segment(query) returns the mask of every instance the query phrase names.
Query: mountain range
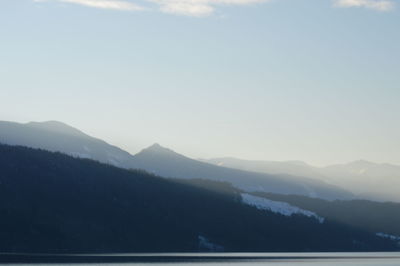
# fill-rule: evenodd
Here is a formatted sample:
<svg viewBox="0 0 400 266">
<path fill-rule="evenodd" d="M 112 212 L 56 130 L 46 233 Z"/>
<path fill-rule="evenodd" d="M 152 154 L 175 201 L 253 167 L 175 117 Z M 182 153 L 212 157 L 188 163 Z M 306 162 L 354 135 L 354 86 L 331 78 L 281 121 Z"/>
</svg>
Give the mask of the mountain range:
<svg viewBox="0 0 400 266">
<path fill-rule="evenodd" d="M 352 162 L 345 164 L 340 164 L 323 167 L 315 167 L 300 161 L 288 161 L 284 162 L 244 160 L 227 157 L 225 158 L 215 158 L 202 161 L 216 165 L 249 171 L 252 171 L 271 174 L 288 174 L 312 178 L 324 181 L 327 183 L 343 188 L 353 193 L 357 198 L 384 201 L 389 201 L 400 202 L 400 166 L 389 164 L 380 164 L 362 160 Z"/>
<path fill-rule="evenodd" d="M 12 145 L 19 145 L 51 151 L 58 151 L 75 157 L 92 159 L 126 169 L 141 169 L 157 175 L 170 178 L 191 179 L 202 179 L 227 182 L 238 188 L 250 192 L 258 191 L 285 194 L 303 195 L 327 199 L 350 199 L 354 196 L 346 190 L 317 179 L 284 173 L 274 174 L 254 172 L 214 165 L 189 158 L 157 144 L 151 146 L 134 155 L 101 140 L 91 137 L 79 130 L 57 121 L 48 121 L 50 122 L 21 124 L 12 122 L 0 122 L 0 143 Z"/>
<path fill-rule="evenodd" d="M 400 186 L 400 166 L 388 164 L 380 164 L 361 160 L 343 164 L 332 165 L 324 167 L 315 167 L 301 161 L 265 161 L 245 160 L 228 157 L 211 159 L 192 159 L 156 144 L 149 147 L 134 155 L 94 137 L 88 135 L 77 129 L 58 121 L 20 123 L 0 121 L 0 143 L 24 146 L 62 152 L 75 157 L 92 159 L 126 169 L 141 169 L 164 177 L 175 178 L 199 178 L 218 181 L 225 181 L 249 192 L 254 191 L 284 194 L 296 194 L 332 200 L 337 199 L 350 199 L 355 198 L 379 201 L 389 201 L 400 202 L 400 194 L 397 190 Z"/>
<path fill-rule="evenodd" d="M 0 252 L 79 253 L 129 252 L 272 251 L 392 251 L 400 249 L 400 204 L 355 200 L 353 194 L 338 186 L 343 183 L 335 182 L 335 178 L 342 181 L 353 174 L 377 176 L 382 173 L 385 181 L 396 174 L 397 168 L 390 166 L 390 171 L 382 172 L 388 165 L 378 165 L 363 161 L 320 169 L 299 161 L 279 162 L 248 161 L 231 158 L 214 159 L 205 161 L 192 159 L 155 143 L 134 155 L 61 122 L 52 121 L 40 123 L 34 122 L 23 124 L 0 121 Z M 363 192 L 353 190 L 359 197 Z M 369 194 L 363 194 L 366 198 L 373 197 Z"/>
</svg>

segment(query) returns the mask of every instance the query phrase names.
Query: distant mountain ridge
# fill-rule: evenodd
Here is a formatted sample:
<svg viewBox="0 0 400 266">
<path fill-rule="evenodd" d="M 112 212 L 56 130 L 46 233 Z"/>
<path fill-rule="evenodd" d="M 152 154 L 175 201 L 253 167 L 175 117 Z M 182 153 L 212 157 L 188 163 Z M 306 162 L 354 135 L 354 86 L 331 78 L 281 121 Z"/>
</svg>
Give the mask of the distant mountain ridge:
<svg viewBox="0 0 400 266">
<path fill-rule="evenodd" d="M 304 162 L 300 161 L 273 161 L 251 160 L 247 160 L 239 159 L 231 157 L 221 157 L 223 158 L 203 159 L 199 159 L 201 161 L 221 166 L 249 171 L 273 174 L 288 174 L 296 176 L 304 176 L 319 179 L 322 175 L 313 167 Z"/>
<path fill-rule="evenodd" d="M 0 122 L 0 143 L 24 146 L 62 152 L 77 157 L 90 159 L 128 169 L 142 169 L 164 177 L 175 178 L 204 179 L 228 182 L 241 189 L 248 191 L 258 191 L 276 193 L 303 195 L 328 199 L 347 199 L 352 198 L 352 194 L 340 188 L 328 185 L 321 181 L 309 178 L 297 177 L 286 174 L 278 175 L 265 174 L 221 167 L 191 159 L 159 145 L 155 144 L 134 155 L 98 139 L 89 136 L 78 130 L 60 122 L 50 122 L 22 124 L 7 122 Z"/>
<path fill-rule="evenodd" d="M 283 174 L 283 173 L 313 178 L 347 189 L 352 192 L 360 198 L 384 201 L 391 201 L 400 202 L 400 166 L 389 164 L 380 164 L 362 160 L 351 162 L 347 164 L 340 164 L 323 167 L 316 167 L 303 163 L 265 161 L 258 161 L 244 160 L 233 158 L 214 158 L 216 159 L 202 160 L 202 161 L 214 164 L 243 170 L 274 174 Z"/>
<path fill-rule="evenodd" d="M 157 175 L 174 178 L 197 179 L 207 179 L 215 181 L 229 182 L 236 187 L 246 191 L 254 191 L 273 192 L 283 194 L 295 194 L 328 199 L 336 199 L 340 198 L 345 199 L 353 198 L 351 194 L 334 186 L 330 186 L 320 181 L 309 178 L 297 177 L 285 174 L 275 175 L 252 172 L 213 165 L 189 158 L 163 147 L 158 144 L 155 144 L 133 156 L 131 163 L 133 168 L 144 169 Z"/>
<path fill-rule="evenodd" d="M 364 160 L 360 160 L 345 164 L 341 164 L 325 167 L 321 169 L 325 181 L 343 187 L 347 187 L 361 198 L 368 198 L 381 201 L 391 201 L 400 202 L 400 166 L 386 163 L 375 163 Z"/>
</svg>

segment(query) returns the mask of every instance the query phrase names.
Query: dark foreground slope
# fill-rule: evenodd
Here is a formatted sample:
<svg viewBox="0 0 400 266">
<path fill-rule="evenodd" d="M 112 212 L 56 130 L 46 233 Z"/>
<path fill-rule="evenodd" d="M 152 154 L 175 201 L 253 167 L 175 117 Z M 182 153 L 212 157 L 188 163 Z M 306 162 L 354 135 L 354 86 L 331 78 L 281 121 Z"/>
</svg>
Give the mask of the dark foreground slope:
<svg viewBox="0 0 400 266">
<path fill-rule="evenodd" d="M 286 217 L 257 209 L 240 203 L 240 195 L 233 189 L 221 183 L 214 187 L 218 189 L 208 190 L 198 185 L 190 185 L 191 181 L 175 182 L 159 178 L 140 171 L 129 171 L 83 159 L 77 159 L 61 154 L 27 148 L 0 145 L 0 252 L 152 252 L 221 250 L 230 251 L 351 251 L 392 250 L 396 249 L 395 244 L 391 241 L 377 237 L 370 233 L 336 223 L 327 222 L 320 224 L 317 220 L 301 216 Z"/>
<path fill-rule="evenodd" d="M 364 200 L 355 200 L 345 201 L 339 200 L 333 201 L 329 201 L 301 196 L 295 195 L 281 195 L 266 193 L 253 193 L 256 195 L 272 200 L 286 202 L 292 205 L 312 211 L 327 219 L 352 226 L 356 226 L 372 233 L 382 233 L 394 236 L 400 236 L 400 203 L 386 202 L 376 202 Z"/>
</svg>

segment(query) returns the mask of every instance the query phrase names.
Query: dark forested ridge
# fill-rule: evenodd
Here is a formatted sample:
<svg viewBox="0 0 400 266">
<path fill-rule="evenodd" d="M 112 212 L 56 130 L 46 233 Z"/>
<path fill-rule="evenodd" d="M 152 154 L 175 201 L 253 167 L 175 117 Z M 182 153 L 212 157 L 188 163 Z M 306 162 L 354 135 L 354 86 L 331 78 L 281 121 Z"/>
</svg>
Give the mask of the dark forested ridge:
<svg viewBox="0 0 400 266">
<path fill-rule="evenodd" d="M 355 200 L 343 201 L 341 200 L 331 201 L 295 195 L 282 195 L 258 192 L 253 194 L 273 200 L 286 202 L 292 205 L 312 211 L 330 220 L 353 226 L 357 226 L 373 233 L 383 233 L 398 236 L 400 236 L 400 203 L 384 202 L 386 203 L 363 200 Z"/>
<path fill-rule="evenodd" d="M 131 171 L 85 159 L 77 159 L 62 154 L 22 147 L 0 145 L 0 252 L 134 252 L 235 251 L 387 251 L 399 249 L 394 241 L 377 237 L 372 233 L 336 222 L 327 221 L 321 224 L 314 219 L 299 215 L 290 217 L 259 210 L 241 203 L 240 194 L 227 184 L 208 181 L 188 180 L 178 182 L 157 177 L 142 171 Z M 212 189 L 207 189 L 208 183 L 213 184 Z"/>
</svg>

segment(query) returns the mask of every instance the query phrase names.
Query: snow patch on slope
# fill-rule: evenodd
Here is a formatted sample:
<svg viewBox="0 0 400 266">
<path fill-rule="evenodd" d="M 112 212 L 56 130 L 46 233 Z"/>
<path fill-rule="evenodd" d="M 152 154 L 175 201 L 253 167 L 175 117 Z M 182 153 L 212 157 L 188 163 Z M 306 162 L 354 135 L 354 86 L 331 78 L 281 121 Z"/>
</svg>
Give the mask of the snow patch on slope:
<svg viewBox="0 0 400 266">
<path fill-rule="evenodd" d="M 199 250 L 203 250 L 216 252 L 220 252 L 224 251 L 224 247 L 220 245 L 215 244 L 209 241 L 206 237 L 199 235 L 198 238 L 199 246 Z"/>
<path fill-rule="evenodd" d="M 267 210 L 272 212 L 281 214 L 287 216 L 291 216 L 294 214 L 303 215 L 308 217 L 318 219 L 319 223 L 323 223 L 325 219 L 322 217 L 317 215 L 316 213 L 293 206 L 285 202 L 274 201 L 260 197 L 251 195 L 246 193 L 242 193 L 242 202 L 248 205 L 253 206 L 261 210 Z"/>
<path fill-rule="evenodd" d="M 376 233 L 376 236 L 384 238 L 386 238 L 396 241 L 400 241 L 400 236 L 397 236 L 383 233 L 379 232 L 381 233 Z"/>
</svg>

